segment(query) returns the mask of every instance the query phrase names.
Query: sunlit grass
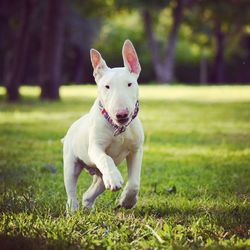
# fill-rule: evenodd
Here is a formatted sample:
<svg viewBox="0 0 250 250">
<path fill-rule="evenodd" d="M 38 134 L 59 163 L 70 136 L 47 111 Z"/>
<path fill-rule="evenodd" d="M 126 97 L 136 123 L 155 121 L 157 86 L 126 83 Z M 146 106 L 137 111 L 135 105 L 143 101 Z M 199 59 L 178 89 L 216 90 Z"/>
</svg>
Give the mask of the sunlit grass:
<svg viewBox="0 0 250 250">
<path fill-rule="evenodd" d="M 148 100 L 176 100 L 198 102 L 215 102 L 219 103 L 230 102 L 239 102 L 250 101 L 250 85 L 242 86 L 230 86 L 226 85 L 222 86 L 192 86 L 178 85 L 176 86 L 144 85 L 140 87 L 140 98 Z M 63 98 L 76 98 L 82 100 L 87 97 L 88 98 L 95 98 L 97 94 L 97 87 L 94 85 L 82 85 L 78 86 L 76 85 L 74 86 L 62 86 L 60 89 L 60 93 Z M 21 95 L 25 95 L 27 97 L 38 97 L 40 93 L 40 87 L 32 87 L 24 86 L 20 88 Z M 0 86 L 0 95 L 4 95 L 6 92 L 4 88 Z"/>
<path fill-rule="evenodd" d="M 66 86 L 61 88 L 61 100 L 51 103 L 37 100 L 41 89 L 32 87 L 21 87 L 21 93 L 23 97 L 21 104 L 7 104 L 4 100 L 4 89 L 0 87 L 0 186 L 1 190 L 0 201 L 0 246 L 3 242 L 17 246 L 21 244 L 27 249 L 47 248 L 52 247 L 60 249 L 109 247 L 119 249 L 137 248 L 138 249 L 191 247 L 195 248 L 210 247 L 250 247 L 249 235 L 250 225 L 250 112 L 250 86 L 216 86 L 210 87 L 178 86 L 140 86 L 140 117 L 144 125 L 145 135 L 144 154 L 140 197 L 137 207 L 132 210 L 113 210 L 120 194 L 107 191 L 97 202 L 96 207 L 92 212 L 81 211 L 70 218 L 65 217 L 65 204 L 66 198 L 63 184 L 62 169 L 62 145 L 60 140 L 65 134 L 70 124 L 89 110 L 96 96 L 96 86 L 86 86 Z M 91 182 L 91 177 L 84 172 L 79 182 L 78 195 L 80 200 L 83 192 Z M 126 168 L 123 164 L 120 170 L 126 179 Z M 153 229 L 163 241 L 159 241 L 150 229 Z M 172 192 L 174 185 L 177 192 Z"/>
</svg>

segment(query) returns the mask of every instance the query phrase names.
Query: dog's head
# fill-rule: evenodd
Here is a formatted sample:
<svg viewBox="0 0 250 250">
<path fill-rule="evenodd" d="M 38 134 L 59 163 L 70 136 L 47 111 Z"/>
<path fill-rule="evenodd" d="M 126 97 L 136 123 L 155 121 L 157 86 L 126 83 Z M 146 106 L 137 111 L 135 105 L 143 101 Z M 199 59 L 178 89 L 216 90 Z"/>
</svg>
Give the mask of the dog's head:
<svg viewBox="0 0 250 250">
<path fill-rule="evenodd" d="M 90 55 L 93 68 L 94 69 L 93 74 L 98 87 L 98 93 L 100 100 L 107 111 L 113 120 L 119 125 L 123 125 L 127 123 L 131 118 L 135 109 L 135 105 L 138 99 L 138 85 L 137 80 L 139 76 L 141 69 L 137 55 L 135 49 L 130 41 L 126 40 L 124 43 L 122 50 L 122 54 L 124 63 L 124 67 L 118 68 L 109 68 L 106 64 L 101 55 L 97 50 L 93 49 L 90 50 Z"/>
</svg>

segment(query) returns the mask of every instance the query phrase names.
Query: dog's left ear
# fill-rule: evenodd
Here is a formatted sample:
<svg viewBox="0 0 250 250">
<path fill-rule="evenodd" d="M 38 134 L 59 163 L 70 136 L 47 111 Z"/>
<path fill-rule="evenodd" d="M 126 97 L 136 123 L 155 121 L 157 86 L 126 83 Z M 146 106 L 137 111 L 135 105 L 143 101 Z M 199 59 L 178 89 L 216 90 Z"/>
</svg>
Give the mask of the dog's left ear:
<svg viewBox="0 0 250 250">
<path fill-rule="evenodd" d="M 124 43 L 123 47 L 122 52 L 123 57 L 124 65 L 130 72 L 135 74 L 139 76 L 141 69 L 141 67 L 138 59 L 137 54 L 133 45 L 130 40 L 126 40 Z"/>
<path fill-rule="evenodd" d="M 94 76 L 96 81 L 99 80 L 108 68 L 105 61 L 104 60 L 101 55 L 97 50 L 93 49 L 90 50 L 90 55 L 91 61 L 93 68 L 93 76 Z"/>
</svg>

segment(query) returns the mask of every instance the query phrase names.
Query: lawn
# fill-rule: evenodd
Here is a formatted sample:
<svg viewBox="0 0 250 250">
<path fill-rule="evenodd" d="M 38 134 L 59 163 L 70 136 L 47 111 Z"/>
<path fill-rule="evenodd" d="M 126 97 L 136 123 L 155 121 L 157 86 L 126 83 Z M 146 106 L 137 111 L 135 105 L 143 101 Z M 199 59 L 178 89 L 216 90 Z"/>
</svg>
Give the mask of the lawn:
<svg viewBox="0 0 250 250">
<path fill-rule="evenodd" d="M 4 88 L 0 89 L 0 249 L 119 249 L 160 249 L 207 248 L 211 249 L 224 248 L 250 248 L 250 86 L 189 87 L 183 86 L 141 86 L 140 117 L 143 123 L 145 134 L 144 154 L 140 196 L 137 206 L 133 210 L 115 209 L 120 192 L 114 193 L 108 190 L 98 199 L 94 209 L 90 211 L 81 210 L 72 216 L 66 217 L 65 212 L 66 196 L 63 183 L 62 148 L 60 141 L 73 121 L 89 110 L 96 94 L 96 86 L 69 86 L 61 88 L 62 100 L 57 102 L 42 102 L 38 100 L 39 88 L 22 87 L 23 101 L 19 104 L 7 104 L 4 100 Z M 84 172 L 81 176 L 78 185 L 78 200 L 91 182 L 91 176 Z M 126 180 L 126 168 L 124 164 L 119 167 Z"/>
</svg>

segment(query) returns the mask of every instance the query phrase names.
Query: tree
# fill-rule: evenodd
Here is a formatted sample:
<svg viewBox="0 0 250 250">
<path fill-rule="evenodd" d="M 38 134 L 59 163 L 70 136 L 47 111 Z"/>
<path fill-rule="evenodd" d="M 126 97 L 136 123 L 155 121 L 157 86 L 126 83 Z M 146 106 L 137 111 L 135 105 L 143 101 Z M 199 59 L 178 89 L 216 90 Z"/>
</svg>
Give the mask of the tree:
<svg viewBox="0 0 250 250">
<path fill-rule="evenodd" d="M 200 0 L 196 2 L 194 7 L 195 11 L 192 11 L 188 17 L 192 19 L 192 26 L 194 30 L 204 30 L 209 33 L 213 36 L 214 44 L 214 57 L 212 73 L 212 81 L 216 83 L 220 83 L 224 82 L 224 77 L 225 59 L 226 49 L 228 49 L 232 43 L 232 40 L 239 36 L 243 33 L 244 26 L 250 22 L 250 14 L 248 10 L 249 1 L 245 0 L 219 0 L 221 1 L 208 0 L 204 1 Z"/>
<path fill-rule="evenodd" d="M 135 1 L 123 0 L 118 0 L 119 6 L 124 6 L 128 5 L 139 10 L 141 13 L 146 37 L 149 50 L 151 55 L 152 63 L 156 77 L 157 81 L 164 83 L 168 83 L 173 81 L 174 75 L 175 56 L 176 44 L 179 30 L 184 12 L 184 8 L 192 2 L 189 0 L 165 0 L 147 1 L 139 0 Z M 172 25 L 169 34 L 165 36 L 165 42 L 162 51 L 159 46 L 159 42 L 156 38 L 153 26 L 154 26 L 154 20 L 156 15 L 158 16 L 160 11 L 168 6 L 172 12 Z"/>
<path fill-rule="evenodd" d="M 10 53 L 6 55 L 5 60 L 5 73 L 4 80 L 7 90 L 7 96 L 9 101 L 17 101 L 20 99 L 19 88 L 20 83 L 22 79 L 25 67 L 27 63 L 26 56 L 30 41 L 30 32 L 36 0 L 25 0 L 16 4 L 14 1 L 15 7 L 19 7 L 20 14 L 18 20 L 19 28 L 16 33 L 17 34 L 15 40 L 13 43 L 14 49 Z M 14 6 L 9 6 L 10 8 Z"/>
<path fill-rule="evenodd" d="M 65 0 L 47 0 L 47 6 L 45 12 L 43 24 L 42 39 L 41 58 L 40 63 L 39 80 L 41 88 L 41 98 L 44 99 L 54 100 L 59 99 L 59 89 L 61 77 L 62 60 L 62 56 L 64 39 L 64 30 L 65 24 L 64 20 L 66 8 L 65 4 Z"/>
<path fill-rule="evenodd" d="M 175 5 L 172 9 L 172 13 L 173 23 L 169 34 L 166 42 L 166 46 L 163 58 L 162 60 L 159 52 L 158 43 L 156 40 L 153 30 L 152 23 L 152 19 L 151 12 L 149 8 L 145 8 L 142 14 L 144 22 L 144 26 L 148 44 L 151 54 L 153 65 L 156 75 L 157 81 L 164 83 L 168 83 L 173 80 L 174 68 L 174 61 L 177 38 L 180 25 L 183 13 L 184 5 L 185 0 L 176 0 Z"/>
<path fill-rule="evenodd" d="M 66 33 L 64 56 L 66 60 L 63 67 L 68 74 L 64 74 L 63 77 L 77 83 L 85 82 L 89 82 L 93 81 L 92 67 L 90 62 L 89 53 L 90 50 L 94 41 L 99 34 L 100 26 L 100 21 L 95 17 L 89 17 L 84 10 L 78 10 L 82 8 L 82 6 L 80 3 L 76 6 L 74 5 L 69 8 L 66 21 Z"/>
</svg>

